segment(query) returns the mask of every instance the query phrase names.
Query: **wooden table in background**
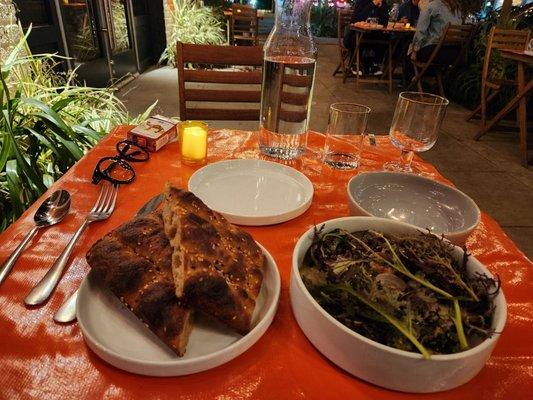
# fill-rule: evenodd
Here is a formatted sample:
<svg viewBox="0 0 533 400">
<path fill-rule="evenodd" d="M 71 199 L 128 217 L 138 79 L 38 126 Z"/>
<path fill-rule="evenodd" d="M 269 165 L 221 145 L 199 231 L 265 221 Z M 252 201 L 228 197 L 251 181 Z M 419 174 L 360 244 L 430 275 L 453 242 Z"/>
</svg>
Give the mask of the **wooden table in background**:
<svg viewBox="0 0 533 400">
<path fill-rule="evenodd" d="M 386 27 L 379 25 L 373 25 L 357 23 L 350 25 L 350 29 L 355 32 L 356 38 L 355 48 L 350 61 L 348 65 L 351 67 L 355 58 L 356 71 L 355 73 L 356 89 L 359 90 L 359 83 L 388 84 L 389 93 L 392 93 L 393 73 L 394 66 L 393 63 L 393 55 L 400 41 L 407 35 L 411 35 L 415 32 L 415 28 L 406 28 L 400 25 L 404 24 L 390 24 Z M 382 40 L 376 40 L 372 39 L 365 42 L 387 46 L 387 56 L 386 67 L 384 73 L 380 79 L 364 78 L 359 76 L 359 71 L 363 72 L 361 67 L 360 46 L 365 43 L 364 39 L 364 35 L 368 33 L 379 33 L 388 34 L 386 39 Z"/>
<path fill-rule="evenodd" d="M 525 68 L 526 65 L 533 65 L 533 52 L 509 50 L 501 50 L 502 57 L 517 62 L 517 90 L 516 94 L 493 119 L 488 122 L 479 132 L 475 137 L 480 137 L 494 127 L 501 119 L 518 106 L 517 114 L 520 133 L 520 155 L 521 161 L 524 167 L 528 167 L 529 163 L 528 152 L 527 99 L 527 95 L 533 88 L 533 79 L 530 78 L 526 85 Z"/>
</svg>

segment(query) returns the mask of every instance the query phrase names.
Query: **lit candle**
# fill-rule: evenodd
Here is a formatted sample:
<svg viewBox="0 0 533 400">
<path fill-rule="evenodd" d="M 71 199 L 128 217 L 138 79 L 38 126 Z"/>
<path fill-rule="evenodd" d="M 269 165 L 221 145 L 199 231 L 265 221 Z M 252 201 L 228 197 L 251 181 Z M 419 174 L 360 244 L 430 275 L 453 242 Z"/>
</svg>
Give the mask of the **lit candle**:
<svg viewBox="0 0 533 400">
<path fill-rule="evenodd" d="M 410 23 L 406 23 L 405 26 L 406 29 L 410 29 L 411 26 Z"/>
<path fill-rule="evenodd" d="M 207 155 L 207 124 L 199 121 L 186 121 L 181 123 L 179 128 L 181 144 L 181 152 L 182 160 L 186 162 L 197 163 L 201 163 L 205 162 Z"/>
</svg>

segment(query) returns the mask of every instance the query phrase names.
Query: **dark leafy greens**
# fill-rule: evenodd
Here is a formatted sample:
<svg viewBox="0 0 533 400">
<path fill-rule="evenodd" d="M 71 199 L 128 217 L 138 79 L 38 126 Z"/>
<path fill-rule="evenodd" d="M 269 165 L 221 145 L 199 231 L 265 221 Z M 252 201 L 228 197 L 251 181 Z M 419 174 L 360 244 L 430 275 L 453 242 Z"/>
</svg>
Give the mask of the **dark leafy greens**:
<svg viewBox="0 0 533 400">
<path fill-rule="evenodd" d="M 466 268 L 468 259 L 467 251 L 461 260 L 456 260 L 452 253 L 453 245 L 439 237 L 421 232 L 411 235 L 396 236 L 372 231 L 349 232 L 339 229 L 326 232 L 316 229 L 312 244 L 305 257 L 300 272 L 306 287 L 322 307 L 341 323 L 366 337 L 386 345 L 408 351 L 419 351 L 426 359 L 432 354 L 448 354 L 468 349 L 492 335 L 491 322 L 494 309 L 492 300 L 500 288 L 500 282 L 482 274 L 469 275 Z"/>
</svg>

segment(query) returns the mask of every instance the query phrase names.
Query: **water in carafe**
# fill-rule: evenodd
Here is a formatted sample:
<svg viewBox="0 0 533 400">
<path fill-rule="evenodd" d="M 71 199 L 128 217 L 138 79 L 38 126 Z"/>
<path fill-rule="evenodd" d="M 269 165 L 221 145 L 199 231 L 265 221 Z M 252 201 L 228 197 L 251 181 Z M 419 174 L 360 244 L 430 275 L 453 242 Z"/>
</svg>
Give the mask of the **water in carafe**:
<svg viewBox="0 0 533 400">
<path fill-rule="evenodd" d="M 314 82 L 317 52 L 309 26 L 309 14 L 312 0 L 277 0 L 276 5 L 276 24 L 264 47 L 264 59 L 259 140 L 259 146 L 262 153 L 272 157 L 284 159 L 294 159 L 301 155 L 306 149 L 309 120 Z"/>
<path fill-rule="evenodd" d="M 310 114 L 316 61 L 310 58 L 302 57 L 279 56 L 265 59 L 264 65 L 263 92 L 261 107 L 260 142 L 261 151 L 265 154 L 275 157 L 286 159 L 296 158 L 305 151 L 309 118 Z"/>
</svg>

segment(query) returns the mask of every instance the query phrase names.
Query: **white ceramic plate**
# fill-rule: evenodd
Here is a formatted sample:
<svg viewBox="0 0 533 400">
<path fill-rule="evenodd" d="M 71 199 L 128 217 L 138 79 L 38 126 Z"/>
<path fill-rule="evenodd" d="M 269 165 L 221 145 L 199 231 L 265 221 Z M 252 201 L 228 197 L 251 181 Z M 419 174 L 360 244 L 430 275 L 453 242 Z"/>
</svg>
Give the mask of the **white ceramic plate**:
<svg viewBox="0 0 533 400">
<path fill-rule="evenodd" d="M 211 318 L 199 314 L 195 315 L 195 320 L 185 355 L 181 359 L 162 342 L 109 291 L 94 281 L 93 273 L 89 273 L 83 281 L 79 291 L 77 303 L 77 317 L 79 325 L 89 348 L 105 361 L 120 369 L 143 375 L 154 376 L 181 376 L 207 370 L 228 362 L 250 348 L 265 332 L 273 320 L 278 304 L 280 289 L 280 277 L 276 263 L 266 249 L 259 245 L 267 259 L 267 264 L 261 290 L 258 297 L 252 321 L 252 329 L 246 336 L 241 336 Z"/>
<path fill-rule="evenodd" d="M 293 168 L 273 162 L 249 159 L 235 159 L 210 164 L 196 171 L 191 177 L 187 187 L 210 208 L 221 213 L 231 222 L 237 224 L 255 226 L 276 224 L 293 219 L 305 212 L 311 204 L 313 196 L 313 185 L 307 177 Z"/>
</svg>

